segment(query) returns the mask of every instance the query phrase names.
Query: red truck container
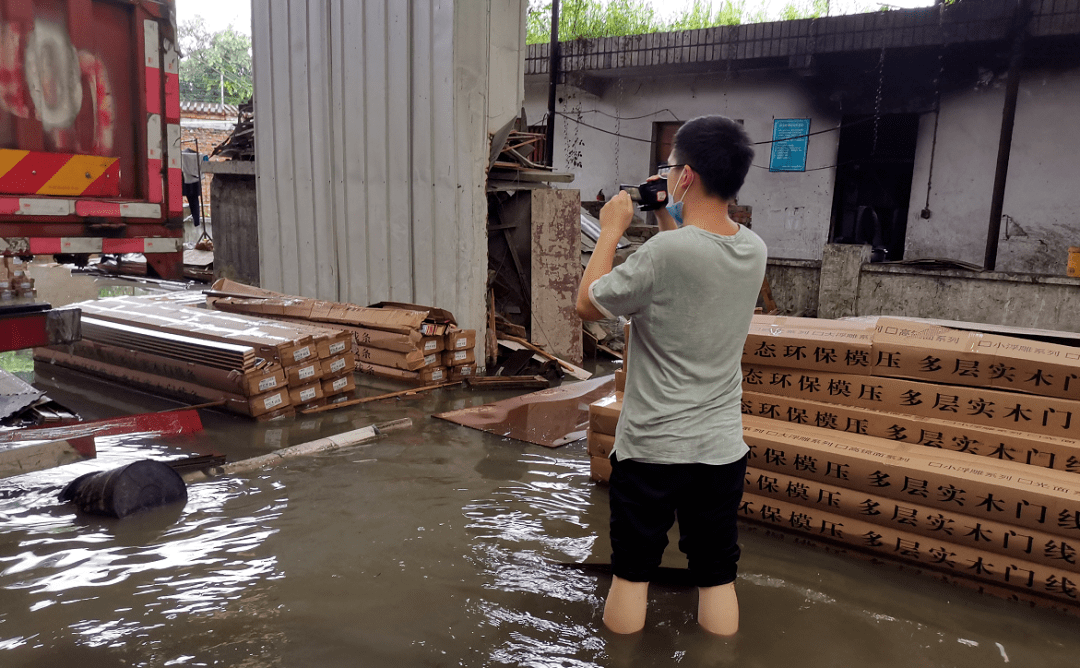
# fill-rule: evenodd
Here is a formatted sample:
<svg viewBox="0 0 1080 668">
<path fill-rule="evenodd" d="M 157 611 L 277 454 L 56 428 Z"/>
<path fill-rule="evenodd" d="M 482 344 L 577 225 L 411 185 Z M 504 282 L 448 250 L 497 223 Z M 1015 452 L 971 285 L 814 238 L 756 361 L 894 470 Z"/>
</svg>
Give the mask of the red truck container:
<svg viewBox="0 0 1080 668">
<path fill-rule="evenodd" d="M 0 0 L 0 252 L 7 255 L 60 255 L 63 262 L 72 256 L 103 253 L 145 253 L 148 267 L 161 277 L 179 279 L 182 275 L 182 194 L 179 87 L 174 0 Z"/>
</svg>

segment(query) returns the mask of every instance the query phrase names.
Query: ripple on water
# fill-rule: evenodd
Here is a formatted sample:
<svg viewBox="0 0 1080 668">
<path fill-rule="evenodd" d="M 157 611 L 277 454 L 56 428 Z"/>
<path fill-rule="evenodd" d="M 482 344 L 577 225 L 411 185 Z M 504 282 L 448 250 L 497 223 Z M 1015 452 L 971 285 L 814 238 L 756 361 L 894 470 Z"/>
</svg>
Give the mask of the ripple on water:
<svg viewBox="0 0 1080 668">
<path fill-rule="evenodd" d="M 174 449 L 129 436 L 98 439 L 98 459 L 5 481 L 6 494 L 0 495 L 0 589 L 6 603 L 0 621 L 19 619 L 17 625 L 49 629 L 38 636 L 5 639 L 0 649 L 13 649 L 32 642 L 46 646 L 75 642 L 86 647 L 110 647 L 164 625 L 182 614 L 187 621 L 223 615 L 256 584 L 282 577 L 276 556 L 258 553 L 288 503 L 280 485 L 266 480 L 218 479 L 189 486 L 187 504 L 135 515 L 122 521 L 77 515 L 70 506 L 60 504 L 56 496 L 64 484 L 85 472 L 109 470 L 144 457 L 165 460 L 179 456 Z"/>
<path fill-rule="evenodd" d="M 520 666 L 594 666 L 604 647 L 597 628 L 580 622 L 584 619 L 594 619 L 600 605 L 595 578 L 585 573 L 561 567 L 559 562 L 579 562 L 590 556 L 597 537 L 591 512 L 587 462 L 532 453 L 523 455 L 528 473 L 520 481 L 508 481 L 489 498 L 476 500 L 464 507 L 471 536 L 469 560 L 476 566 L 490 594 L 472 604 L 470 612 L 484 626 L 495 629 L 485 651 L 488 662 Z"/>
</svg>

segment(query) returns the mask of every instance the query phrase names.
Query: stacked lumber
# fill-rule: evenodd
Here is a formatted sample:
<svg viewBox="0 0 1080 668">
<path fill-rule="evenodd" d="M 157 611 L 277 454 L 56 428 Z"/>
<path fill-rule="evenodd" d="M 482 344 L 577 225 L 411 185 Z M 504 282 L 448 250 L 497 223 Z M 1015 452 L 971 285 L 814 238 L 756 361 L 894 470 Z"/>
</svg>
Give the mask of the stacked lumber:
<svg viewBox="0 0 1080 668">
<path fill-rule="evenodd" d="M 250 417 L 266 419 L 292 413 L 295 408 L 317 406 L 326 401 L 328 388 L 333 395 L 351 391 L 353 359 L 348 335 L 336 330 L 201 309 L 202 296 L 181 293 L 172 295 L 115 297 L 73 305 L 83 310 L 83 340 L 72 344 L 35 349 L 35 360 L 64 366 L 161 394 L 195 402 L 223 401 L 226 409 Z"/>
<path fill-rule="evenodd" d="M 206 299 L 207 305 L 221 311 L 254 315 L 297 324 L 315 324 L 342 332 L 348 337 L 355 357 L 355 370 L 360 373 L 422 385 L 466 378 L 475 374 L 476 330 L 458 328 L 454 316 L 444 309 L 394 302 L 383 302 L 367 307 L 286 295 L 249 286 L 222 278 L 214 284 Z"/>
<path fill-rule="evenodd" d="M 885 556 L 989 593 L 1074 612 L 1079 611 L 1080 476 L 1080 349 L 986 333 L 962 331 L 884 316 L 867 321 L 829 321 L 756 315 L 743 351 L 744 437 L 750 449 L 743 519 L 808 538 Z"/>
<path fill-rule="evenodd" d="M 27 264 L 20 257 L 0 256 L 0 300 L 8 300 L 16 298 L 36 298 L 37 294 L 35 286 L 35 280 L 26 273 Z"/>
<path fill-rule="evenodd" d="M 615 372 L 615 393 L 589 404 L 589 426 L 587 432 L 587 449 L 590 459 L 590 478 L 597 482 L 606 482 L 610 480 L 612 468 L 609 458 L 615 443 L 616 428 L 621 414 L 623 393 L 625 389 L 626 367 Z M 625 362 L 629 363 L 629 344 L 630 326 L 628 322 L 624 327 L 625 355 Z"/>
</svg>

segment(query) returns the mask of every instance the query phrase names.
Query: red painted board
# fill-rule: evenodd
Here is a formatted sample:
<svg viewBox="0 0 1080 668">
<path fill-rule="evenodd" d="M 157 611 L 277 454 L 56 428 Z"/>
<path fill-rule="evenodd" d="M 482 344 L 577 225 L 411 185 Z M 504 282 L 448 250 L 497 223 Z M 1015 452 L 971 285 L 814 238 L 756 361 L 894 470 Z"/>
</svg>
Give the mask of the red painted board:
<svg viewBox="0 0 1080 668">
<path fill-rule="evenodd" d="M 61 426 L 30 428 L 0 433 L 0 443 L 35 440 L 68 440 L 89 437 L 118 435 L 134 433 L 152 433 L 162 435 L 177 435 L 201 431 L 203 427 L 197 410 L 187 409 L 141 414 Z"/>
</svg>

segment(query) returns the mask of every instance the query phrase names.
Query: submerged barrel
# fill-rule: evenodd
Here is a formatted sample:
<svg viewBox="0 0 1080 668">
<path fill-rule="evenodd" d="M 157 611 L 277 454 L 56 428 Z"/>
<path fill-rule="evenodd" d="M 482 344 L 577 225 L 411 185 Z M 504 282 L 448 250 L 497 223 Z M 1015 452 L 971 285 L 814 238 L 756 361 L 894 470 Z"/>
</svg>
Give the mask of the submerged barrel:
<svg viewBox="0 0 1080 668">
<path fill-rule="evenodd" d="M 187 496 L 186 486 L 180 475 L 166 464 L 151 460 L 141 460 L 110 471 L 95 472 L 83 475 L 70 482 L 61 492 L 59 498 L 61 502 L 73 502 L 82 511 L 90 514 L 121 518 L 138 512 L 179 502 L 186 502 Z"/>
</svg>

